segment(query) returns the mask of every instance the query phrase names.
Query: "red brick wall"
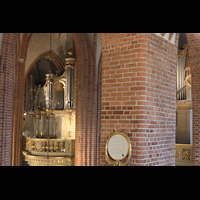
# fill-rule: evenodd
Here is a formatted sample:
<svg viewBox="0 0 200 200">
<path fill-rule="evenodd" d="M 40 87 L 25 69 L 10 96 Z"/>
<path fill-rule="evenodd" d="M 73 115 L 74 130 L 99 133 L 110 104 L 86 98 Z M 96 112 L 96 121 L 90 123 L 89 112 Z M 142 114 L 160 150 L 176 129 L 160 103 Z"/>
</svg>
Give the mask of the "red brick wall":
<svg viewBox="0 0 200 200">
<path fill-rule="evenodd" d="M 1 56 L 0 71 L 0 166 L 7 166 L 11 165 L 11 152 L 12 132 L 13 107 L 14 77 L 14 59 L 16 40 L 17 34 L 5 33 L 4 32 L 3 40 Z"/>
<path fill-rule="evenodd" d="M 200 138 L 200 122 L 199 124 L 200 116 L 200 50 L 199 52 L 200 46 L 200 34 L 198 33 L 186 33 L 188 45 L 188 51 L 190 60 L 190 64 L 192 77 L 192 96 L 193 116 L 193 165 L 195 166 L 199 166 L 200 164 L 200 148 L 199 144 Z"/>
<path fill-rule="evenodd" d="M 101 34 L 103 62 L 102 63 L 102 92 L 101 127 L 100 165 L 107 165 L 105 158 L 105 140 L 115 127 L 118 131 L 124 131 L 130 137 L 132 144 L 132 155 L 130 165 L 175 165 L 175 145 L 176 111 L 176 66 L 178 35 L 176 37 L 176 41 L 175 45 L 161 37 L 150 33 L 107 33 Z"/>
</svg>

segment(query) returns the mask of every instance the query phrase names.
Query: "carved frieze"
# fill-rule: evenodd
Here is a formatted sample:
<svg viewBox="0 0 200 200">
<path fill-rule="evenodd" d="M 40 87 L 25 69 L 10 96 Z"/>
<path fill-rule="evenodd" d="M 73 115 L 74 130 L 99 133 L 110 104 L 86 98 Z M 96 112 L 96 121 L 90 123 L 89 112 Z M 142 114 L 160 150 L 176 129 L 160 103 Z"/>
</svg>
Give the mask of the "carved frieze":
<svg viewBox="0 0 200 200">
<path fill-rule="evenodd" d="M 186 101 L 182 100 L 184 101 L 177 101 L 176 106 L 177 106 L 177 110 L 185 110 L 192 109 L 192 103 L 190 101 Z"/>
</svg>

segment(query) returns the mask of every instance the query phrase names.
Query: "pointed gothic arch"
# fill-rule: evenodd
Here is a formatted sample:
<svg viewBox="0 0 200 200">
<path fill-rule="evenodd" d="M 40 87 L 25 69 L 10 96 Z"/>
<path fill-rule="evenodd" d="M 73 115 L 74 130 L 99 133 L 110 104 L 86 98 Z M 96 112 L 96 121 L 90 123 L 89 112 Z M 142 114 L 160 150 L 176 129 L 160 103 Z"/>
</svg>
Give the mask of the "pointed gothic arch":
<svg viewBox="0 0 200 200">
<path fill-rule="evenodd" d="M 63 63 L 58 56 L 52 49 L 51 52 L 51 60 L 55 66 L 58 70 L 60 72 L 64 72 L 65 68 L 64 64 Z M 34 60 L 31 64 L 28 69 L 25 73 L 25 79 L 26 79 L 31 69 L 36 62 L 43 58 L 47 56 L 50 56 L 50 51 L 51 50 L 47 51 L 41 54 L 36 58 Z"/>
</svg>

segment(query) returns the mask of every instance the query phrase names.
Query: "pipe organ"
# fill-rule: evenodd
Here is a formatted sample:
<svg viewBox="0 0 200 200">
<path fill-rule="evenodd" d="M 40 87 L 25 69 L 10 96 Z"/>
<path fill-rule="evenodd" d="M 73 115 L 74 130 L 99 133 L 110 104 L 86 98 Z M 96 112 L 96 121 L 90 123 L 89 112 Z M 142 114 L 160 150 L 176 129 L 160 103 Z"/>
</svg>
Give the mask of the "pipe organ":
<svg viewBox="0 0 200 200">
<path fill-rule="evenodd" d="M 176 95 L 177 99 L 176 104 L 177 108 L 176 119 L 176 143 L 179 144 L 192 144 L 192 107 L 191 86 L 191 75 L 189 59 L 188 53 L 187 44 L 185 44 L 183 49 L 179 49 L 178 51 L 177 70 L 177 90 Z"/>
<path fill-rule="evenodd" d="M 26 95 L 26 100 L 24 116 L 23 148 L 23 159 L 30 165 L 74 165 L 75 139 L 75 68 L 75 58 L 70 57 L 65 59 L 66 62 L 64 74 L 60 76 L 55 76 L 50 69 L 46 75 L 46 82 L 44 86 L 36 86 L 34 82 L 34 77 L 31 75 L 29 83 L 27 83 Z"/>
<path fill-rule="evenodd" d="M 185 100 L 186 98 L 186 90 L 185 75 L 185 58 L 183 57 L 179 57 L 178 60 L 177 75 L 177 100 Z"/>
<path fill-rule="evenodd" d="M 190 99 L 190 90 L 187 89 L 190 89 L 191 85 L 190 83 L 191 75 L 189 64 L 189 59 L 187 55 L 188 49 L 186 43 L 183 50 L 178 50 L 177 68 L 177 93 L 176 91 L 177 100 L 183 100 Z"/>
</svg>

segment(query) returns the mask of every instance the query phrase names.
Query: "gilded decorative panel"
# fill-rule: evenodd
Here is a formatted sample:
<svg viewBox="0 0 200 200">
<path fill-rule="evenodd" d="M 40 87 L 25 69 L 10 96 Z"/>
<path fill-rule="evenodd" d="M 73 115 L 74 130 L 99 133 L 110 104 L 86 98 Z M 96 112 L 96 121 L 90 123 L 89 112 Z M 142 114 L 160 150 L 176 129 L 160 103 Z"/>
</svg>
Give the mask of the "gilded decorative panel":
<svg viewBox="0 0 200 200">
<path fill-rule="evenodd" d="M 175 147 L 175 165 L 178 166 L 192 166 L 192 153 L 193 145 L 191 144 L 176 144 Z"/>
<path fill-rule="evenodd" d="M 183 160 L 187 160 L 190 161 L 190 149 L 183 149 L 182 152 L 182 158 Z"/>
</svg>

